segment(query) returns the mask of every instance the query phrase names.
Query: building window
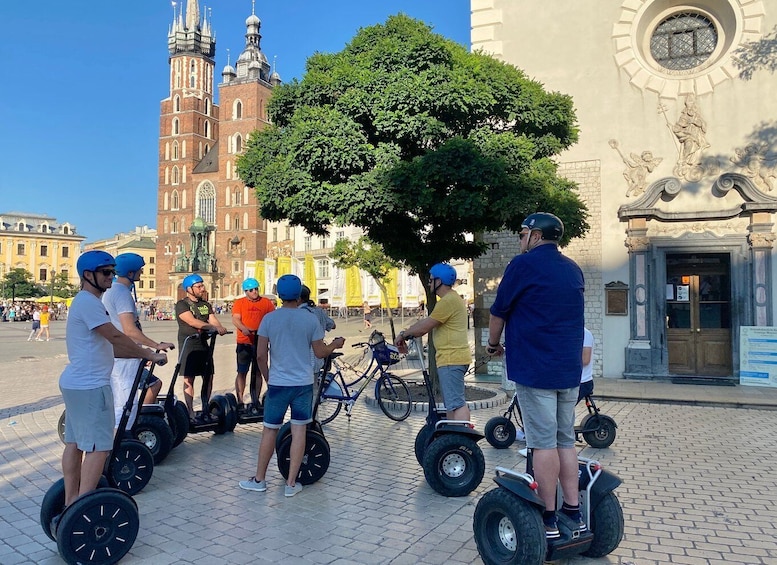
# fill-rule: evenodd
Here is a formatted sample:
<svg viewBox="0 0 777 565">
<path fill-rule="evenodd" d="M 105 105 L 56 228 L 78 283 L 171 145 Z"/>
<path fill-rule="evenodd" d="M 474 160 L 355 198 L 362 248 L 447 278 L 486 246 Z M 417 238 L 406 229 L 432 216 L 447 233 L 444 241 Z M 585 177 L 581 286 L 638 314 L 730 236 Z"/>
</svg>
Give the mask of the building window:
<svg viewBox="0 0 777 565">
<path fill-rule="evenodd" d="M 272 242 L 277 242 L 278 240 L 278 229 L 277 227 L 273 227 L 272 230 Z"/>
<path fill-rule="evenodd" d="M 154 289 L 155 287 L 155 282 L 154 280 L 150 280 L 149 283 L 149 287 L 150 289 Z"/>
<path fill-rule="evenodd" d="M 179 195 L 177 190 L 174 190 L 172 194 L 172 207 L 171 205 L 172 210 L 178 210 L 179 208 Z"/>
<path fill-rule="evenodd" d="M 174 106 L 174 111 L 176 112 L 180 112 L 181 107 L 180 102 L 180 97 L 178 96 L 175 97 Z"/>
<path fill-rule="evenodd" d="M 41 245 L 40 248 L 40 256 L 43 257 L 47 257 L 48 255 L 48 245 Z"/>
<path fill-rule="evenodd" d="M 336 234 L 336 238 L 334 239 L 338 240 L 345 239 L 345 232 L 343 231 L 337 231 Z"/>
<path fill-rule="evenodd" d="M 63 234 L 68 235 L 72 232 L 68 226 L 64 226 L 63 229 Z"/>
<path fill-rule="evenodd" d="M 309 236 L 309 235 L 304 237 L 304 251 L 310 251 L 312 248 L 312 236 Z"/>
<path fill-rule="evenodd" d="M 204 128 L 204 136 L 207 138 L 211 137 L 210 136 L 210 126 L 208 121 L 205 121 Z"/>
<path fill-rule="evenodd" d="M 69 247 L 65 246 L 63 246 L 62 249 L 62 257 L 65 258 L 69 258 Z"/>
<path fill-rule="evenodd" d="M 328 237 L 325 236 L 320 239 L 320 248 L 323 249 L 327 249 L 329 246 L 329 241 Z"/>
<path fill-rule="evenodd" d="M 175 185 L 179 184 L 180 180 L 180 176 L 178 167 L 173 167 L 172 176 L 172 184 Z"/>
<path fill-rule="evenodd" d="M 233 261 L 233 273 L 239 273 L 240 271 L 240 262 L 238 261 Z"/>
<path fill-rule="evenodd" d="M 42 283 L 47 281 L 47 269 L 42 267 L 39 271 L 39 279 Z"/>
<path fill-rule="evenodd" d="M 668 70 L 680 71 L 692 69 L 698 67 L 707 61 L 713 53 L 718 43 L 718 33 L 712 21 L 700 13 L 692 11 L 687 11 L 674 14 L 663 20 L 656 28 L 650 40 L 650 53 L 658 64 Z"/>
<path fill-rule="evenodd" d="M 153 256 L 149 257 L 149 262 L 150 264 L 154 264 L 155 262 L 155 258 L 156 257 Z M 153 275 L 153 272 L 152 273 Z"/>
<path fill-rule="evenodd" d="M 144 287 L 144 281 L 142 280 L 138 280 L 140 281 L 137 281 L 138 288 L 143 289 Z"/>
<path fill-rule="evenodd" d="M 178 160 L 179 156 L 179 148 L 178 143 L 176 140 L 173 144 L 172 149 L 172 159 L 174 160 Z"/>
<path fill-rule="evenodd" d="M 329 278 L 330 274 L 329 267 L 330 269 L 330 264 L 328 259 L 323 259 L 318 261 L 318 272 L 317 276 L 320 278 Z"/>
<path fill-rule="evenodd" d="M 177 118 L 173 120 L 172 134 L 174 135 L 178 135 L 179 133 L 179 122 Z"/>
<path fill-rule="evenodd" d="M 17 255 L 25 255 L 26 253 L 25 244 L 21 243 L 19 244 L 17 244 Z"/>
<path fill-rule="evenodd" d="M 155 269 L 152 267 L 150 267 L 149 270 L 149 275 L 154 275 L 155 273 Z M 150 262 L 152 262 L 151 260 Z"/>
<path fill-rule="evenodd" d="M 197 205 L 196 216 L 202 219 L 209 224 L 215 224 L 215 204 L 216 194 L 215 189 L 210 182 L 206 182 L 198 189 L 197 200 Z"/>
<path fill-rule="evenodd" d="M 233 119 L 241 119 L 242 117 L 242 102 L 239 100 L 235 100 L 233 108 Z"/>
<path fill-rule="evenodd" d="M 286 226 L 285 231 L 285 238 L 286 240 L 290 240 L 291 238 L 291 228 L 290 226 Z"/>
</svg>

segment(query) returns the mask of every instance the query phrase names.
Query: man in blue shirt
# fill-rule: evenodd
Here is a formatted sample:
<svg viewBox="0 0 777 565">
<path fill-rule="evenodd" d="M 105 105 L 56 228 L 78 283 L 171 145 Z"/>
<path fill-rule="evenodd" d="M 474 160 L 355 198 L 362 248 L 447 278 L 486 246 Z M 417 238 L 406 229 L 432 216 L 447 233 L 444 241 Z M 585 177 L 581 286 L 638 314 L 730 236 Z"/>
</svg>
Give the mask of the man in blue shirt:
<svg viewBox="0 0 777 565">
<path fill-rule="evenodd" d="M 487 353 L 500 356 L 505 351 L 508 378 L 515 382 L 525 428 L 527 446 L 533 450 L 534 473 L 539 486 L 537 491 L 547 507 L 543 516 L 548 540 L 559 538 L 556 513 L 556 486 L 560 479 L 564 501 L 561 511 L 577 522 L 579 531 L 587 529 L 579 510 L 577 454 L 574 445 L 574 413 L 582 367 L 582 351 L 584 331 L 584 278 L 581 270 L 575 262 L 559 253 L 558 242 L 563 234 L 563 223 L 556 216 L 546 213 L 535 213 L 525 218 L 519 235 L 521 252 L 507 266 L 491 309 Z M 503 329 L 505 333 L 505 349 L 499 344 Z"/>
</svg>

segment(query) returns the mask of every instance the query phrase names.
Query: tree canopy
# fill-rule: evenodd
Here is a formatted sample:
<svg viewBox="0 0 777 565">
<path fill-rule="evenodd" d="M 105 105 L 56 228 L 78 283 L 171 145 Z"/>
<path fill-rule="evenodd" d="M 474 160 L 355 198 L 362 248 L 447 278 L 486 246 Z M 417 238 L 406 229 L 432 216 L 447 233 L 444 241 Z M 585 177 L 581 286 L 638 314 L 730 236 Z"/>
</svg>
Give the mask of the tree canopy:
<svg viewBox="0 0 777 565">
<path fill-rule="evenodd" d="M 276 88 L 268 108 L 272 125 L 251 135 L 245 153 L 237 161 L 237 171 L 247 185 L 255 188 L 263 217 L 273 221 L 287 220 L 313 234 L 324 234 L 330 224 L 358 226 L 391 257 L 422 273 L 432 264 L 453 258 L 472 259 L 483 253 L 482 243 L 467 236 L 476 232 L 505 229 L 518 230 L 523 217 L 538 210 L 556 213 L 566 224 L 566 241 L 587 231 L 585 207 L 573 190 L 575 184 L 558 176 L 554 157 L 577 140 L 576 116 L 570 96 L 548 92 L 520 70 L 481 52 L 469 53 L 464 47 L 433 32 L 425 23 L 397 14 L 382 24 L 361 29 L 341 53 L 317 53 L 308 59 L 304 78 Z"/>
<path fill-rule="evenodd" d="M 33 274 L 24 268 L 13 268 L 6 273 L 2 281 L 2 292 L 3 298 L 34 298 L 40 296 L 44 296 L 45 292 L 35 284 Z"/>
</svg>

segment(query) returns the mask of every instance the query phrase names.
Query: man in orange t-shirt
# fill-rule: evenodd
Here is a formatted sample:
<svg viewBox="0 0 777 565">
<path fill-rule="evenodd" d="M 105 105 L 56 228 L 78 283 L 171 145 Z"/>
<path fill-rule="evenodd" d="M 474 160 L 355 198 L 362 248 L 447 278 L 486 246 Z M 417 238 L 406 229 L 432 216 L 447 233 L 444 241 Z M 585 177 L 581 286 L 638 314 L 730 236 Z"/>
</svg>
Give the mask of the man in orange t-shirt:
<svg viewBox="0 0 777 565">
<path fill-rule="evenodd" d="M 252 360 L 255 354 L 254 344 L 256 337 L 256 332 L 264 316 L 275 309 L 272 301 L 260 295 L 260 289 L 259 282 L 254 278 L 248 278 L 243 282 L 242 287 L 245 292 L 246 296 L 238 299 L 234 302 L 232 310 L 232 321 L 238 331 L 236 335 L 237 339 L 236 355 L 237 359 L 237 374 L 235 382 L 236 399 L 239 407 L 242 407 L 247 374 Z M 255 393 L 258 400 L 263 388 L 261 375 L 257 380 Z"/>
</svg>

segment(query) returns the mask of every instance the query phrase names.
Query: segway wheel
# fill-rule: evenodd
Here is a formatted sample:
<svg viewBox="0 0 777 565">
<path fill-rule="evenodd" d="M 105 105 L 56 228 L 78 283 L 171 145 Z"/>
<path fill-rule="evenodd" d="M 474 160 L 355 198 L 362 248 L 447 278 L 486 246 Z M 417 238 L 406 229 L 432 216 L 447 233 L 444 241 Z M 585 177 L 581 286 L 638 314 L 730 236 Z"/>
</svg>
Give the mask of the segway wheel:
<svg viewBox="0 0 777 565">
<path fill-rule="evenodd" d="M 624 535 L 624 520 L 622 508 L 617 497 L 614 492 L 608 492 L 596 504 L 591 513 L 591 522 L 588 527 L 594 535 L 591 545 L 582 555 L 589 557 L 598 558 L 609 554 L 617 548 Z"/>
<path fill-rule="evenodd" d="M 547 548 L 544 526 L 540 510 L 524 500 L 503 488 L 496 488 L 486 493 L 479 501 L 474 512 L 473 525 L 474 537 L 478 551 L 485 564 L 499 564 L 517 563 L 528 565 L 541 565 L 544 561 Z"/>
<path fill-rule="evenodd" d="M 175 438 L 174 434 L 164 419 L 158 416 L 141 416 L 137 420 L 132 429 L 133 437 L 144 444 L 151 451 L 155 465 L 159 464 L 165 459 L 172 449 L 174 444 Z"/>
<path fill-rule="evenodd" d="M 410 392 L 404 381 L 395 375 L 387 374 L 378 379 L 375 390 L 375 395 L 378 403 L 381 409 L 387 417 L 395 421 L 404 421 L 410 414 L 412 410 L 412 402 Z"/>
<path fill-rule="evenodd" d="M 209 401 L 208 409 L 211 419 L 215 420 L 218 422 L 214 431 L 216 435 L 221 435 L 229 431 L 229 417 L 230 411 L 227 399 L 221 395 L 216 395 Z"/>
<path fill-rule="evenodd" d="M 173 416 L 170 421 L 173 429 L 174 435 L 173 447 L 176 447 L 182 443 L 188 434 L 189 426 L 189 415 L 187 407 L 183 401 L 179 400 L 175 402 L 173 410 Z"/>
<path fill-rule="evenodd" d="M 426 423 L 419 431 L 416 437 L 414 447 L 414 453 L 419 465 L 423 467 L 423 462 L 424 456 L 433 432 L 433 428 Z"/>
<path fill-rule="evenodd" d="M 139 516 L 137 506 L 133 499 L 125 493 L 116 489 L 98 489 L 79 498 L 65 511 L 60 521 L 57 532 L 57 543 L 60 555 L 68 563 L 112 564 L 117 562 L 128 553 L 135 541 L 139 530 Z"/>
<path fill-rule="evenodd" d="M 238 408 L 238 405 L 236 397 L 233 393 L 227 393 L 223 396 L 226 398 L 231 409 L 237 412 Z"/>
<path fill-rule="evenodd" d="M 485 426 L 484 431 L 486 439 L 490 445 L 498 449 L 505 449 L 510 447 L 514 442 L 516 438 L 516 428 L 512 421 L 507 418 L 502 416 L 490 418 Z"/>
<path fill-rule="evenodd" d="M 590 431 L 582 431 L 583 439 L 592 447 L 597 448 L 607 448 L 615 441 L 616 435 L 616 426 L 611 418 L 595 414 L 587 414 L 581 422 L 580 427 L 583 430 L 594 428 Z"/>
<path fill-rule="evenodd" d="M 132 439 L 123 439 L 118 450 L 113 452 L 109 459 L 107 477 L 110 485 L 130 495 L 140 492 L 148 483 L 153 475 L 154 463 L 153 456 L 147 447 L 142 442 Z"/>
<path fill-rule="evenodd" d="M 481 483 L 485 470 L 485 461 L 482 451 L 475 441 L 464 435 L 452 433 L 437 437 L 429 443 L 424 455 L 423 464 L 424 474 L 429 485 L 438 493 L 447 497 L 467 496 Z"/>
<path fill-rule="evenodd" d="M 330 446 L 322 434 L 312 430 L 306 430 L 306 444 L 302 462 L 296 480 L 305 485 L 313 484 L 322 478 L 327 472 L 330 462 Z M 284 478 L 288 479 L 290 465 L 291 433 L 289 433 L 281 443 L 277 453 L 278 468 Z"/>
<path fill-rule="evenodd" d="M 64 445 L 65 441 L 65 436 L 66 414 L 66 410 L 63 411 L 58 421 L 57 428 L 57 432 L 60 440 Z"/>
<path fill-rule="evenodd" d="M 56 541 L 56 532 L 51 530 L 51 523 L 54 517 L 63 511 L 65 504 L 65 494 L 64 479 L 58 479 L 45 494 L 41 506 L 40 517 L 40 521 L 43 531 L 52 541 Z M 98 484 L 98 488 L 105 488 L 109 487 L 109 483 L 105 477 L 101 476 Z"/>
</svg>

